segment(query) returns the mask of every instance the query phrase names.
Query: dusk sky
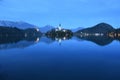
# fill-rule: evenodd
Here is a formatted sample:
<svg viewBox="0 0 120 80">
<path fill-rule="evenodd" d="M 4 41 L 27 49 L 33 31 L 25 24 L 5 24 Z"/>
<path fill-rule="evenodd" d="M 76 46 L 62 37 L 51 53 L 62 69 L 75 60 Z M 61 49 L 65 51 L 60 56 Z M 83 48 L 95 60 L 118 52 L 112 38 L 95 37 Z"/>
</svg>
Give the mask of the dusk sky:
<svg viewBox="0 0 120 80">
<path fill-rule="evenodd" d="M 89 27 L 97 24 L 101 22 L 105 22 L 111 24 L 114 28 L 120 27 L 120 0 L 0 0 L 0 11 L 1 9 L 0 16 L 0 20 L 18 21 L 24 21 L 41 27 L 47 25 L 57 26 L 60 22 L 64 28 L 68 28 L 85 27 Z"/>
</svg>

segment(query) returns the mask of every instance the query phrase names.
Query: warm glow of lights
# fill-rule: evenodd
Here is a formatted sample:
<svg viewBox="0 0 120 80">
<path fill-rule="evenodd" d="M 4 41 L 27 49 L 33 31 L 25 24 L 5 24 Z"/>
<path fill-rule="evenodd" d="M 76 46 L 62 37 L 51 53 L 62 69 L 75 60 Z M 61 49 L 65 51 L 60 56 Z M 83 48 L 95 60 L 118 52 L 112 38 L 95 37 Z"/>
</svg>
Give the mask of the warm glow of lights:
<svg viewBox="0 0 120 80">
<path fill-rule="evenodd" d="M 66 37 L 62 38 L 65 40 L 66 40 Z"/>
<path fill-rule="evenodd" d="M 63 30 L 63 32 L 66 32 L 66 30 Z"/>
<path fill-rule="evenodd" d="M 102 34 L 98 33 L 95 33 L 95 36 L 100 36 Z"/>
<path fill-rule="evenodd" d="M 118 37 L 120 37 L 120 33 L 118 33 Z"/>
<path fill-rule="evenodd" d="M 62 28 L 60 27 L 57 28 L 60 30 L 62 30 Z"/>
<path fill-rule="evenodd" d="M 37 27 L 36 30 L 37 32 L 40 31 Z"/>
<path fill-rule="evenodd" d="M 26 32 L 24 36 L 27 37 L 27 33 Z"/>
<path fill-rule="evenodd" d="M 38 37 L 35 42 L 39 42 L 40 40 L 40 38 Z"/>
<path fill-rule="evenodd" d="M 101 33 L 101 37 L 102 36 L 105 34 Z"/>
<path fill-rule="evenodd" d="M 56 41 L 58 41 L 58 38 L 55 38 Z"/>
<path fill-rule="evenodd" d="M 109 33 L 109 37 L 115 38 L 114 37 L 114 32 L 110 32 L 112 33 Z"/>
<path fill-rule="evenodd" d="M 55 31 L 58 31 L 58 29 L 55 29 Z"/>
<path fill-rule="evenodd" d="M 61 43 L 62 41 L 63 40 L 59 39 L 58 42 Z"/>
</svg>

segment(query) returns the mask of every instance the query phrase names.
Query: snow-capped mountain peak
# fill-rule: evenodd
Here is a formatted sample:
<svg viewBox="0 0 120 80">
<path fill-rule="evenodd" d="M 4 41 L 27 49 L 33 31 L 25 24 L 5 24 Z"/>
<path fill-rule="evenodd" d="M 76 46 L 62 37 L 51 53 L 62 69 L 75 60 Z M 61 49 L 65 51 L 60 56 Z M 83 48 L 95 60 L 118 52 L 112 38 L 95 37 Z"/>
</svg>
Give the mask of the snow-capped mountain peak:
<svg viewBox="0 0 120 80">
<path fill-rule="evenodd" d="M 11 21 L 0 21 L 0 26 L 9 27 L 16 27 L 20 29 L 35 28 L 39 28 L 38 27 L 32 24 L 30 24 L 26 22 L 21 21 L 17 22 Z"/>
</svg>

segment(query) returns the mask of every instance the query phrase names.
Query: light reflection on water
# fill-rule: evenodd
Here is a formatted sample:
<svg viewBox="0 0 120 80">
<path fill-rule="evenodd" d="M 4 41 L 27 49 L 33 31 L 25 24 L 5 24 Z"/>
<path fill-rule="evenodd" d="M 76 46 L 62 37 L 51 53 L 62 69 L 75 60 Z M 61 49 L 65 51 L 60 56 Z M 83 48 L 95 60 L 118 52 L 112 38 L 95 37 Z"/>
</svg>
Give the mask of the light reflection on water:
<svg viewBox="0 0 120 80">
<path fill-rule="evenodd" d="M 5 41 L 1 41 L 0 48 L 0 80 L 119 80 L 120 78 L 119 76 L 120 72 L 120 50 L 119 48 L 120 44 L 118 40 L 114 40 L 110 38 L 98 37 L 74 37 L 70 39 L 66 40 L 61 39 L 61 41 L 60 42 L 58 38 L 57 40 L 50 39 L 46 37 L 37 37 L 36 39 L 27 41 L 28 40 L 23 40 L 16 42 Z"/>
</svg>

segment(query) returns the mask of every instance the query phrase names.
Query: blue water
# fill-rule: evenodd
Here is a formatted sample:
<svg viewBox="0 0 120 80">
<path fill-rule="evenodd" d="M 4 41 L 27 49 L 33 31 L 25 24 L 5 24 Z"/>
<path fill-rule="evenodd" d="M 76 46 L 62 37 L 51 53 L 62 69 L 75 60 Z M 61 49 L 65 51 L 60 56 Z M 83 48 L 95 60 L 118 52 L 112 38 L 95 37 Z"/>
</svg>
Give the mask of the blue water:
<svg viewBox="0 0 120 80">
<path fill-rule="evenodd" d="M 0 52 L 0 80 L 120 80 L 120 42 L 115 40 L 109 44 L 102 46 L 92 42 L 83 40 L 77 41 L 79 40 L 70 39 L 72 40 L 66 40 L 59 43 L 57 41 L 49 42 L 51 43 L 46 43 L 42 41 L 36 42 L 29 42 L 29 43 L 22 41 L 18 43 L 13 43 L 8 45 L 1 44 L 0 47 L 1 47 Z M 25 43 L 28 43 L 26 44 L 22 44 Z"/>
</svg>

